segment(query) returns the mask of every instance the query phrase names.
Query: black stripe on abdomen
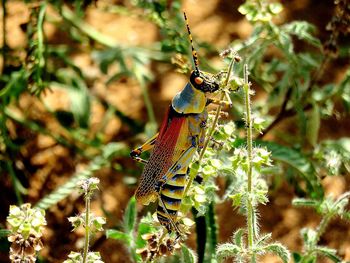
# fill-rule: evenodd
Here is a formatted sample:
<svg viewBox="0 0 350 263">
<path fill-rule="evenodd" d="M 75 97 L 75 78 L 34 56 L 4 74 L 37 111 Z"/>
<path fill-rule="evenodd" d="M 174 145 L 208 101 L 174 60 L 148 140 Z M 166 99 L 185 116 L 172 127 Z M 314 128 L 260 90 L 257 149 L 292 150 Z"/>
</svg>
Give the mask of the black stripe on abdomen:
<svg viewBox="0 0 350 263">
<path fill-rule="evenodd" d="M 186 179 L 185 181 L 186 174 L 177 174 L 172 178 L 164 185 L 163 185 L 161 190 L 159 194 L 161 201 L 159 201 L 157 209 L 157 216 L 160 223 L 170 232 L 173 230 L 170 220 L 172 220 L 174 224 L 176 224 L 178 211 L 181 205 Z M 163 209 L 163 203 L 165 207 Z"/>
</svg>

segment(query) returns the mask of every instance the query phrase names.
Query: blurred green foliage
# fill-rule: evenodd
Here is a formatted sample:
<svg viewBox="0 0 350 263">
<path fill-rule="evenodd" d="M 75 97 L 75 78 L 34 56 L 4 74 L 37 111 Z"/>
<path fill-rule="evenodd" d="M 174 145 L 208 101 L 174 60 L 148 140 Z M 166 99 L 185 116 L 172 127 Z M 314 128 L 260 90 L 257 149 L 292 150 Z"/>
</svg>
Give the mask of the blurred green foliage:
<svg viewBox="0 0 350 263">
<path fill-rule="evenodd" d="M 179 53 L 184 57 L 190 53 L 189 42 L 184 24 L 180 1 L 151 1 L 133 0 L 127 5 L 111 5 L 103 11 L 126 16 L 135 14 L 143 17 L 156 25 L 160 34 L 159 40 L 148 46 L 126 46 L 102 34 L 84 21 L 85 10 L 89 5 L 93 7 L 96 1 L 25 1 L 30 14 L 30 20 L 23 25 L 27 38 L 27 45 L 24 49 L 25 55 L 7 45 L 6 23 L 7 19 L 6 5 L 10 2 L 3 0 L 3 46 L 1 50 L 3 65 L 0 83 L 0 173 L 12 182 L 13 191 L 19 203 L 26 197 L 30 175 L 23 176 L 15 163 L 22 160 L 20 151 L 30 139 L 10 136 L 9 123 L 19 130 L 24 130 L 36 136 L 40 134 L 51 137 L 56 143 L 70 150 L 77 159 L 81 158 L 90 163 L 85 170 L 72 175 L 68 182 L 38 202 L 37 206 L 48 209 L 73 191 L 75 183 L 78 179 L 90 177 L 94 172 L 109 165 L 115 157 L 126 156 L 129 147 L 121 142 L 105 144 L 102 128 L 97 131 L 91 132 L 91 105 L 95 102 L 101 103 L 106 110 L 102 122 L 106 123 L 111 114 L 117 116 L 130 130 L 131 138 L 145 132 L 148 136 L 156 131 L 156 120 L 154 114 L 157 105 L 152 105 L 148 92 L 149 87 L 154 79 L 151 64 L 155 62 L 170 64 Z M 282 24 L 276 22 L 283 7 L 280 3 L 260 0 L 247 0 L 238 10 L 249 22 L 254 30 L 246 40 L 233 40 L 229 47 L 238 52 L 248 66 L 253 86 L 258 86 L 265 97 L 255 99 L 252 104 L 254 135 L 254 145 L 260 145 L 257 163 L 264 160 L 264 149 L 271 153 L 274 166 L 259 167 L 261 174 L 271 182 L 277 185 L 284 179 L 295 188 L 295 194 L 308 200 L 318 208 L 327 202 L 321 182 L 325 176 L 340 176 L 350 172 L 350 138 L 321 134 L 327 120 L 336 120 L 338 125 L 344 129 L 344 120 L 349 117 L 350 105 L 350 69 L 336 63 L 349 59 L 349 43 L 336 41 L 345 32 L 331 22 L 329 37 L 333 42 L 322 43 L 317 36 L 315 26 L 305 21 L 293 21 Z M 215 210 L 207 204 L 213 205 L 222 200 L 215 194 L 218 187 L 215 180 L 217 176 L 224 177 L 225 193 L 224 198 L 231 198 L 234 204 L 239 205 L 244 197 L 239 190 L 243 182 L 243 163 L 242 154 L 246 146 L 243 139 L 245 111 L 241 90 L 232 94 L 233 108 L 230 112 L 232 121 L 224 123 L 220 121 L 213 135 L 214 140 L 226 142 L 221 148 L 215 143 L 208 149 L 200 167 L 193 164 L 193 171 L 203 174 L 205 184 L 195 184 L 190 193 L 184 200 L 184 212 L 195 206 L 199 216 L 207 214 L 206 221 L 211 228 L 212 248 L 207 250 L 206 263 L 212 260 L 215 247 L 216 228 L 215 215 L 207 215 Z M 105 86 L 127 77 L 137 80 L 142 92 L 148 117 L 143 123 L 128 116 L 117 107 L 91 92 L 91 77 L 71 59 L 72 55 L 80 48 L 90 54 L 92 59 L 106 77 Z M 67 92 L 70 103 L 69 110 L 53 110 L 46 104 L 46 113 L 57 121 L 64 132 L 65 136 L 25 112 L 19 115 L 18 110 L 21 97 L 28 94 L 41 100 L 43 95 L 53 89 L 61 89 Z M 141 235 L 150 231 L 152 218 L 148 215 L 137 225 L 135 201 L 131 199 L 122 226 L 123 231 L 111 230 L 106 236 L 124 241 L 130 248 L 143 247 Z M 46 22 L 67 31 L 73 45 L 48 43 L 43 29 Z M 201 47 L 200 58 L 204 69 L 214 69 L 206 55 L 219 50 L 207 43 L 202 43 L 194 36 L 195 45 Z M 314 258 L 314 251 L 335 259 L 335 253 L 312 242 L 308 257 Z M 233 251 L 239 249 L 233 244 L 239 244 L 242 234 L 242 230 L 237 230 L 233 243 L 222 248 L 223 258 L 228 250 Z M 256 181 L 261 200 L 265 200 L 267 186 L 265 181 Z M 343 70 L 342 79 L 334 81 L 329 71 L 333 68 Z M 191 261 L 191 253 L 183 246 L 181 255 Z M 333 19 L 348 23 L 336 9 Z M 235 76 L 242 76 L 243 68 L 243 63 L 235 68 Z M 349 9 L 349 2 L 337 1 L 337 8 L 342 7 Z M 280 123 L 294 122 L 293 130 L 288 130 Z M 277 244 L 266 249 L 279 253 L 281 247 Z M 48 8 L 53 8 L 59 18 L 51 17 Z M 302 255 L 294 254 L 294 262 L 301 262 Z M 131 251 L 133 260 L 139 260 L 139 255 Z M 109 68 L 117 67 L 117 71 L 110 75 Z"/>
</svg>

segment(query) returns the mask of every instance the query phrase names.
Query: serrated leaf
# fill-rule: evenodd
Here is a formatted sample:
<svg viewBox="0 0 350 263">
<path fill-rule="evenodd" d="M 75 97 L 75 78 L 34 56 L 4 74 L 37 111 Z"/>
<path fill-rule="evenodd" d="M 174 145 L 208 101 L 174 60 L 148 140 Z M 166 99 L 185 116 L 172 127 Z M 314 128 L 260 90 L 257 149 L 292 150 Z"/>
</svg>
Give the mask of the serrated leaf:
<svg viewBox="0 0 350 263">
<path fill-rule="evenodd" d="M 124 230 L 129 233 L 132 232 L 136 223 L 136 213 L 137 215 L 136 208 L 136 200 L 134 196 L 132 197 L 131 197 L 129 201 L 124 214 L 123 223 Z"/>
<path fill-rule="evenodd" d="M 308 185 L 309 191 L 313 198 L 319 198 L 323 197 L 324 193 L 323 192 L 323 188 L 317 176 L 316 171 L 311 161 L 310 161 L 301 153 L 295 150 L 290 148 L 273 142 L 261 141 L 256 141 L 256 144 L 262 146 L 266 147 L 272 154 L 272 159 L 278 160 L 287 164 L 294 168 L 306 181 Z"/>
<path fill-rule="evenodd" d="M 330 259 L 334 262 L 341 262 L 341 259 L 336 255 L 336 251 L 337 250 L 326 247 L 318 246 L 315 249 L 317 253 L 318 253 Z"/>
<path fill-rule="evenodd" d="M 296 36 L 300 39 L 304 40 L 309 43 L 317 47 L 321 47 L 321 45 L 320 40 L 310 34 L 315 30 L 315 27 L 311 24 L 305 21 L 294 21 L 286 25 L 282 28 L 290 34 L 294 34 Z"/>
<path fill-rule="evenodd" d="M 288 263 L 288 262 L 290 258 L 290 254 L 289 252 L 282 244 L 278 243 L 272 243 L 274 244 L 270 244 L 265 247 L 266 250 L 280 257 L 284 263 Z"/>
<path fill-rule="evenodd" d="M 181 262 L 188 263 L 195 263 L 197 261 L 197 257 L 193 251 L 194 250 L 189 249 L 187 246 L 183 245 L 182 244 L 181 248 L 183 259 L 183 261 Z"/>
<path fill-rule="evenodd" d="M 226 243 L 219 245 L 216 250 L 217 258 L 219 261 L 225 259 L 225 258 L 234 257 L 240 252 L 240 248 L 236 245 L 231 243 Z"/>
<path fill-rule="evenodd" d="M 234 233 L 233 238 L 233 240 L 236 246 L 237 245 L 238 247 L 242 247 L 243 243 L 243 235 L 245 230 L 241 228 L 240 228 Z"/>
<path fill-rule="evenodd" d="M 128 244 L 130 240 L 130 239 L 129 235 L 123 232 L 113 229 L 110 229 L 106 230 L 106 236 L 107 240 L 109 238 L 123 241 Z"/>
<path fill-rule="evenodd" d="M 272 234 L 270 233 L 266 234 L 265 234 L 259 237 L 256 243 L 257 246 L 261 246 L 265 244 L 269 239 L 271 239 Z"/>
<path fill-rule="evenodd" d="M 237 194 L 229 195 L 229 199 L 230 197 L 232 201 L 232 205 L 235 206 L 240 206 L 243 194 L 241 193 L 235 193 Z"/>
</svg>

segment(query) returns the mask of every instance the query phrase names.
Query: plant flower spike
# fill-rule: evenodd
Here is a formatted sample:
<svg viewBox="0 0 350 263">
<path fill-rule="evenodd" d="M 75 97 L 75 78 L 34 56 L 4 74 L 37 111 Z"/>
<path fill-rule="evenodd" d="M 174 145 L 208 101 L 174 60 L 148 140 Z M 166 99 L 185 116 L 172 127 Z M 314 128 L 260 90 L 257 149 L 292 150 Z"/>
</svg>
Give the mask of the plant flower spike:
<svg viewBox="0 0 350 263">
<path fill-rule="evenodd" d="M 29 263 L 36 262 L 36 257 L 37 252 L 41 250 L 43 246 L 41 239 L 43 229 L 46 224 L 45 214 L 44 210 L 39 209 L 35 208 L 31 208 L 31 204 L 22 204 L 20 207 L 14 205 L 10 206 L 10 210 L 9 215 L 7 218 L 8 229 L 11 231 L 8 237 L 9 242 L 11 242 L 10 253 L 10 258 L 11 262 L 17 263 L 24 262 Z"/>
</svg>

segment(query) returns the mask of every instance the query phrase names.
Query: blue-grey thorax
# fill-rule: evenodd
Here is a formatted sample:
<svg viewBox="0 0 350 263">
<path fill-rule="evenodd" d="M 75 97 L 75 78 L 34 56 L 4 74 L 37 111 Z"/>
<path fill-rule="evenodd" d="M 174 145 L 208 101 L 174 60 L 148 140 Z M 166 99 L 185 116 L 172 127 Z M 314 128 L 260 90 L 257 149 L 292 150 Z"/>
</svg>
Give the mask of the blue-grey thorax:
<svg viewBox="0 0 350 263">
<path fill-rule="evenodd" d="M 198 90 L 192 86 L 189 81 L 189 83 L 187 83 L 183 90 L 176 94 L 172 101 L 172 106 L 176 112 L 184 114 L 195 113 L 202 113 L 206 105 L 206 98 L 204 93 Z"/>
</svg>

